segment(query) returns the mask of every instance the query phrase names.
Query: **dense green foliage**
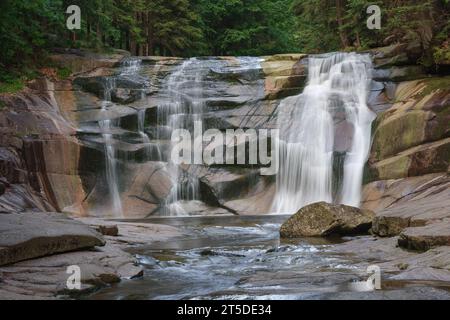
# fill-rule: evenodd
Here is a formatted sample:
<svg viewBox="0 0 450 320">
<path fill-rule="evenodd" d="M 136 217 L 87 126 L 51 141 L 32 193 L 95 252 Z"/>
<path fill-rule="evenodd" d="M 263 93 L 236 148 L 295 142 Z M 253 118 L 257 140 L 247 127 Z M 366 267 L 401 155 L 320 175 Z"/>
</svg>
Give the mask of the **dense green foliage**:
<svg viewBox="0 0 450 320">
<path fill-rule="evenodd" d="M 291 52 L 320 52 L 338 50 L 358 50 L 405 41 L 419 41 L 423 49 L 421 63 L 430 65 L 436 63 L 450 61 L 449 37 L 450 31 L 450 21 L 449 0 L 224 0 L 20 0 L 1 0 L 0 6 L 0 82 L 17 82 L 17 77 L 30 78 L 38 67 L 46 63 L 45 57 L 47 52 L 59 47 L 86 48 L 101 50 L 112 48 L 126 49 L 137 55 L 163 55 L 186 56 L 213 55 L 264 55 Z M 72 4 L 80 5 L 82 13 L 82 29 L 73 32 L 66 29 L 66 8 Z M 370 4 L 378 4 L 382 10 L 382 30 L 369 30 L 366 26 L 367 15 L 366 10 Z"/>
<path fill-rule="evenodd" d="M 373 1 L 363 0 L 294 0 L 293 9 L 298 18 L 297 36 L 300 47 L 309 52 L 320 52 L 344 49 L 351 50 L 358 50 L 387 45 L 400 42 L 419 42 L 423 50 L 421 63 L 430 65 L 448 59 L 449 50 L 450 22 L 450 0 L 377 0 Z M 372 4 L 378 5 L 381 9 L 381 30 L 369 30 L 366 25 L 368 15 L 365 10 Z"/>
<path fill-rule="evenodd" d="M 291 10 L 292 0 L 195 0 L 195 10 L 200 14 L 201 28 L 203 32 L 204 46 L 200 52 L 206 55 L 264 55 L 276 53 L 293 52 L 300 49 L 294 40 L 296 18 Z"/>
</svg>

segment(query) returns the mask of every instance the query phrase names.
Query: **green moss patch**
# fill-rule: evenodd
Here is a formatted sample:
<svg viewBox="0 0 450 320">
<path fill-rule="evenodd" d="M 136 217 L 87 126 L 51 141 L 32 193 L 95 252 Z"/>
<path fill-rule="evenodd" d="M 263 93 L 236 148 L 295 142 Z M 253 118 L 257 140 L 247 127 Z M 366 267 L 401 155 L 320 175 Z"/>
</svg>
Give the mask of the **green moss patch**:
<svg viewBox="0 0 450 320">
<path fill-rule="evenodd" d="M 72 73 L 72 70 L 70 68 L 64 67 L 62 68 L 58 68 L 57 70 L 57 74 L 59 79 L 64 80 L 70 77 Z"/>
<path fill-rule="evenodd" d="M 438 77 L 426 79 L 425 79 L 420 82 L 426 84 L 426 87 L 419 93 L 414 97 L 416 98 L 420 98 L 428 95 L 436 91 L 441 90 L 450 90 L 450 76 L 446 76 L 448 77 Z"/>
<path fill-rule="evenodd" d="M 23 90 L 23 89 L 25 85 L 25 81 L 22 79 L 15 79 L 5 82 L 0 82 L 0 94 L 5 93 L 15 93 L 20 91 Z"/>
</svg>

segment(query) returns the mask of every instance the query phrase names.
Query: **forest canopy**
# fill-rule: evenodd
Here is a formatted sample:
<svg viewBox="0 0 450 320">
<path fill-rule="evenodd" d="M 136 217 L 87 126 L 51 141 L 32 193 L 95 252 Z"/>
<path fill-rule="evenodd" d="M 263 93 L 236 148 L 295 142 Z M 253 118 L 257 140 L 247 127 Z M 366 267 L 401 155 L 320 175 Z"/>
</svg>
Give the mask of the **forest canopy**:
<svg viewBox="0 0 450 320">
<path fill-rule="evenodd" d="M 450 60 L 449 46 L 450 20 L 449 0 L 289 0 L 46 0 L 1 0 L 0 5 L 0 81 L 6 81 L 14 74 L 42 63 L 46 54 L 56 48 L 86 48 L 100 50 L 115 48 L 128 50 L 137 55 L 199 56 L 208 55 L 266 55 L 278 53 L 297 52 L 311 53 L 341 50 L 361 50 L 403 41 L 418 41 L 423 49 L 423 63 L 431 65 L 441 60 Z M 81 30 L 69 31 L 66 27 L 66 8 L 73 3 L 81 8 L 82 18 Z M 366 25 L 367 15 L 366 8 L 372 4 L 380 5 L 382 12 L 382 30 L 369 30 Z"/>
</svg>

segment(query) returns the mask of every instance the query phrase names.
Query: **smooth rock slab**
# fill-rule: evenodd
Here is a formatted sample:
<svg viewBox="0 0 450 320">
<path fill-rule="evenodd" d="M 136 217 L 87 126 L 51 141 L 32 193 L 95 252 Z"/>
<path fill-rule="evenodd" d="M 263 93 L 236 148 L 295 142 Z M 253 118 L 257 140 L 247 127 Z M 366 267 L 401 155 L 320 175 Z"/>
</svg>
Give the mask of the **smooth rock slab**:
<svg viewBox="0 0 450 320">
<path fill-rule="evenodd" d="M 437 222 L 423 227 L 409 228 L 405 229 L 400 235 L 398 242 L 399 246 L 410 250 L 427 251 L 433 248 L 441 246 L 450 246 L 450 220 L 441 222 Z"/>
<path fill-rule="evenodd" d="M 79 222 L 66 217 L 62 214 L 54 213 L 23 213 L 19 214 L 0 214 L 0 265 L 6 265 L 25 260 L 71 251 L 90 248 L 97 246 L 104 246 L 105 242 L 100 234 L 90 227 Z"/>
<path fill-rule="evenodd" d="M 371 202 L 365 201 L 364 206 L 377 211 L 377 216 L 374 220 L 372 229 L 374 233 L 381 237 L 398 236 L 407 228 L 423 227 L 430 224 L 439 223 L 442 221 L 450 219 L 450 177 L 445 173 L 398 180 L 376 182 L 380 185 L 371 191 L 367 187 L 364 198 Z M 384 209 L 380 210 L 383 206 L 388 206 Z M 375 201 L 379 201 L 378 205 Z"/>
<path fill-rule="evenodd" d="M 342 205 L 334 205 L 323 202 L 307 205 L 286 221 L 281 227 L 280 232 L 282 238 L 295 238 L 304 237 L 327 236 L 334 234 L 338 234 L 342 235 L 363 233 L 369 230 L 375 215 L 371 210 L 362 210 L 353 207 Z"/>
</svg>

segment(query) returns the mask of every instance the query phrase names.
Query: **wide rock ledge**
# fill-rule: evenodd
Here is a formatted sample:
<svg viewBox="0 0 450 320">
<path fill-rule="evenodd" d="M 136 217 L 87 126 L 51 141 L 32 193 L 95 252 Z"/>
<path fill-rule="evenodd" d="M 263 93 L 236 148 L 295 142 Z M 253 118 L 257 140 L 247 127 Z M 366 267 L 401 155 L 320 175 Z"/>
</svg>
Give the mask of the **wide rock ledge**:
<svg viewBox="0 0 450 320">
<path fill-rule="evenodd" d="M 399 246 L 406 249 L 412 250 L 423 251 L 427 251 L 433 248 L 441 246 L 450 246 L 450 220 L 446 220 L 441 222 L 430 224 L 426 226 L 422 227 L 410 228 L 405 229 L 400 235 L 398 242 Z"/>
<path fill-rule="evenodd" d="M 363 233 L 368 231 L 371 227 L 375 214 L 369 210 L 361 210 L 357 208 L 344 205 L 334 205 L 323 202 L 307 205 L 286 221 L 282 226 L 280 230 L 281 238 L 317 237 L 315 236 L 328 236 L 333 234 L 346 235 Z"/>
<path fill-rule="evenodd" d="M 66 217 L 65 215 L 56 213 L 23 213 L 19 214 L 0 214 L 0 265 L 6 265 L 21 261 L 75 250 L 91 248 L 97 246 L 104 246 L 105 242 L 102 236 L 92 228 L 84 224 Z"/>
</svg>

